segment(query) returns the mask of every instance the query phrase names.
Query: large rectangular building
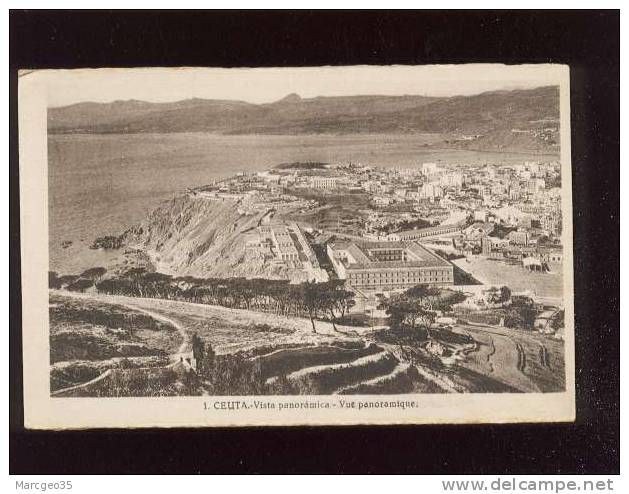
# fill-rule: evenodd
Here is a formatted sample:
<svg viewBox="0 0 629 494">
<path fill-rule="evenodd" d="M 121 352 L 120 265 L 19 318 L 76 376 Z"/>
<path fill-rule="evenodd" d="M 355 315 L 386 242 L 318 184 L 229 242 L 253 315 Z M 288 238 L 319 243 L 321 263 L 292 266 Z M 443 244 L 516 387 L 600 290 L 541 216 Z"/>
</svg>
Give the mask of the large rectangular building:
<svg viewBox="0 0 629 494">
<path fill-rule="evenodd" d="M 408 230 L 392 233 L 387 236 L 387 240 L 394 241 L 409 241 L 422 238 L 446 235 L 456 233 L 460 233 L 467 220 L 463 220 L 454 224 L 440 225 L 439 226 Z"/>
<path fill-rule="evenodd" d="M 452 264 L 419 244 L 412 242 L 344 242 L 329 243 L 327 247 L 328 255 L 339 278 L 347 280 L 350 286 L 358 289 L 380 291 L 403 290 L 419 284 L 425 284 L 441 286 L 454 284 Z"/>
<path fill-rule="evenodd" d="M 319 176 L 314 176 L 310 178 L 310 183 L 313 188 L 318 189 L 324 189 L 328 190 L 331 189 L 335 189 L 339 184 L 339 177 Z"/>
</svg>

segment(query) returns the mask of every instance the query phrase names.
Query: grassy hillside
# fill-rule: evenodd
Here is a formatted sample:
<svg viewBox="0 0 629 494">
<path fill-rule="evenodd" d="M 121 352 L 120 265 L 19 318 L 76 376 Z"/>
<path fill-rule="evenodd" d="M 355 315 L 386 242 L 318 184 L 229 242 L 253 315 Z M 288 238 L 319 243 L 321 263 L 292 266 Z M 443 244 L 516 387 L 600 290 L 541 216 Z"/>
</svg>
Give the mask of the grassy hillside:
<svg viewBox="0 0 629 494">
<path fill-rule="evenodd" d="M 53 293 L 50 297 L 50 339 L 51 391 L 88 381 L 109 369 L 118 367 L 153 366 L 163 365 L 169 354 L 175 352 L 182 342 L 182 337 L 175 328 L 140 311 L 134 311 L 121 305 L 111 304 L 93 300 L 78 300 Z"/>
</svg>

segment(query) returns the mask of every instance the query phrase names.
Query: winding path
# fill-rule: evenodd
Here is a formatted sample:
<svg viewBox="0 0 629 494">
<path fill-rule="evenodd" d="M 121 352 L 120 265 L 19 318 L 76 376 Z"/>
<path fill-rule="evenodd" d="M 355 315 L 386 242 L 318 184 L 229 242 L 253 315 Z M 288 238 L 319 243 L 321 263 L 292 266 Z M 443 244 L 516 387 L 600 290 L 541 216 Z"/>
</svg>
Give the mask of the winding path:
<svg viewBox="0 0 629 494">
<path fill-rule="evenodd" d="M 77 384 L 72 386 L 56 390 L 57 391 L 51 391 L 50 395 L 53 397 L 58 396 L 67 392 L 74 391 L 78 389 L 82 389 L 101 381 L 107 377 L 112 373 L 112 369 L 109 369 L 104 372 L 93 379 L 84 383 Z"/>
<path fill-rule="evenodd" d="M 72 292 L 58 292 L 66 296 L 76 298 L 100 301 L 123 306 L 134 311 L 143 313 L 154 319 L 168 324 L 175 328 L 179 333 L 182 339 L 182 343 L 175 353 L 169 355 L 170 364 L 165 367 L 171 367 L 181 361 L 185 362 L 190 355 L 191 350 L 190 345 L 190 339 L 187 331 L 177 322 L 172 319 L 150 310 L 139 307 L 130 301 L 109 301 L 103 296 L 91 296 L 87 294 Z M 89 381 L 64 388 L 51 392 L 51 396 L 57 396 L 61 394 L 90 386 L 106 378 L 112 373 L 112 369 L 108 369 L 95 378 Z"/>
<path fill-rule="evenodd" d="M 167 323 L 177 330 L 182 338 L 182 342 L 178 349 L 175 353 L 170 355 L 171 360 L 175 359 L 178 361 L 181 354 L 187 354 L 191 351 L 190 344 L 190 339 L 187 331 L 177 322 L 172 319 L 151 310 L 139 307 L 131 302 L 120 302 L 119 304 L 131 309 L 145 314 L 156 320 Z"/>
</svg>

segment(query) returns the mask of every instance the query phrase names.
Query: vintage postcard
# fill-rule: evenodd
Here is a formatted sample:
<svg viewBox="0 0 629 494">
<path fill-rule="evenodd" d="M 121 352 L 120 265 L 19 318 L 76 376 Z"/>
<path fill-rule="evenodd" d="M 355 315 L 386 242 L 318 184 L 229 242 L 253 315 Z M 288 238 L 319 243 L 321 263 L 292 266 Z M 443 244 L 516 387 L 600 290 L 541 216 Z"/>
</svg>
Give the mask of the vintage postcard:
<svg viewBox="0 0 629 494">
<path fill-rule="evenodd" d="M 571 421 L 575 418 L 572 226 L 569 71 L 567 65 L 446 65 L 282 68 L 167 68 L 20 71 L 19 120 L 25 426 L 30 428 L 161 427 L 204 426 L 486 423 Z"/>
</svg>

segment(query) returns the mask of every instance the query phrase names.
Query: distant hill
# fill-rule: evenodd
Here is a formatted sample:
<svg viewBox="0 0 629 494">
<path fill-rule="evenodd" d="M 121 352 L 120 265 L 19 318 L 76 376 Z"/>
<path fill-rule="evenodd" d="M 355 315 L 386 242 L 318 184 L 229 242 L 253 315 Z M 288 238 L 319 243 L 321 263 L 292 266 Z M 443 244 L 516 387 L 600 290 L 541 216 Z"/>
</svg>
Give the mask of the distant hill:
<svg viewBox="0 0 629 494">
<path fill-rule="evenodd" d="M 308 170 L 325 169 L 330 163 L 318 162 L 293 162 L 291 163 L 281 163 L 275 166 L 274 169 L 285 170 Z"/>
<path fill-rule="evenodd" d="M 451 136 L 451 144 L 464 147 L 485 146 L 495 148 L 516 146 L 526 148 L 551 148 L 556 145 L 555 140 L 547 135 L 550 130 L 558 128 L 559 110 L 559 87 L 552 86 L 526 90 L 494 91 L 471 96 L 438 97 L 410 96 L 363 96 L 302 98 L 296 94 L 291 94 L 276 102 L 267 104 L 253 104 L 240 101 L 192 99 L 171 103 L 150 103 L 136 100 L 107 103 L 82 103 L 48 110 L 48 128 L 50 133 L 152 133 L 207 132 L 229 134 L 264 134 L 439 133 Z"/>
</svg>

